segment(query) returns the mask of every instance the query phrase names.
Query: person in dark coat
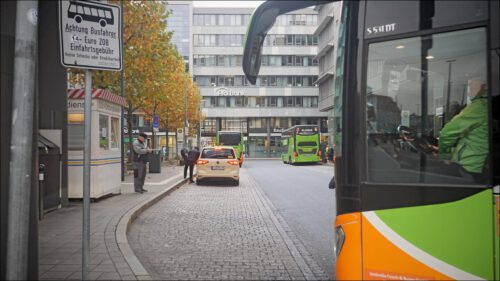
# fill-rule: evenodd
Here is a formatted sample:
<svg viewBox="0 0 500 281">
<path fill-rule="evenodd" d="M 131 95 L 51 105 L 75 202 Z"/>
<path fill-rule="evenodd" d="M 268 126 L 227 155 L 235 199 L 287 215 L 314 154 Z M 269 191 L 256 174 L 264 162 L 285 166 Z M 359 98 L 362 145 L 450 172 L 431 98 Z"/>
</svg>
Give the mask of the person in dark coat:
<svg viewBox="0 0 500 281">
<path fill-rule="evenodd" d="M 188 154 L 189 152 L 187 148 L 183 148 L 181 151 L 181 155 L 184 163 L 184 179 L 186 179 L 187 175 L 188 167 L 189 167 L 187 159 L 188 158 Z"/>
<path fill-rule="evenodd" d="M 334 152 L 334 148 L 335 147 L 331 146 L 328 151 L 328 159 L 333 163 Z"/>
<path fill-rule="evenodd" d="M 143 188 L 145 180 L 146 174 L 146 164 L 148 159 L 147 154 L 153 151 L 149 148 L 148 148 L 145 142 L 147 135 L 143 133 L 140 133 L 137 139 L 133 143 L 133 153 L 134 175 L 134 188 L 135 192 L 140 193 L 147 192 L 147 190 Z"/>
<path fill-rule="evenodd" d="M 320 144 L 321 158 L 322 163 L 326 163 L 327 161 L 327 156 L 326 154 L 327 146 L 325 142 L 323 142 Z"/>
<path fill-rule="evenodd" d="M 189 176 L 190 174 L 189 181 L 190 183 L 194 183 L 193 178 L 192 179 L 194 167 L 196 165 L 196 161 L 197 161 L 200 155 L 200 153 L 198 147 L 195 147 L 193 150 L 189 151 L 187 158 L 187 162 L 189 166 Z"/>
</svg>

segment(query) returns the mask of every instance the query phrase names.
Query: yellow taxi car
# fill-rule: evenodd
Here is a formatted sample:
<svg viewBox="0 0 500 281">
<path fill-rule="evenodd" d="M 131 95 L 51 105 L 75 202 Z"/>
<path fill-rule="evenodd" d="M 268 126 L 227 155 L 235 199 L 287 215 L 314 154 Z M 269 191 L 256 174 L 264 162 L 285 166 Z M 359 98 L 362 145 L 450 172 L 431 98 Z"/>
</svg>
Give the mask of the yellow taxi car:
<svg viewBox="0 0 500 281">
<path fill-rule="evenodd" d="M 208 147 L 203 148 L 199 158 L 197 161 L 197 185 L 209 180 L 231 180 L 235 185 L 239 185 L 239 161 L 236 157 L 236 152 L 232 147 L 220 146 Z"/>
</svg>

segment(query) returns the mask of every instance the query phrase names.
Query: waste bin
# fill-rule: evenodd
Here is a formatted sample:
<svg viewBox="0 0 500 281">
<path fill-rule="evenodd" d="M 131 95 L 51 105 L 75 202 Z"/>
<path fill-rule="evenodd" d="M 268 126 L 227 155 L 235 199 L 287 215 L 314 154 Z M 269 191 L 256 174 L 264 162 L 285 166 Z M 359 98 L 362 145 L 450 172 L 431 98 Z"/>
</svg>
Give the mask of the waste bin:
<svg viewBox="0 0 500 281">
<path fill-rule="evenodd" d="M 61 202 L 60 193 L 61 184 L 60 180 L 61 168 L 61 155 L 59 146 L 58 146 L 46 138 L 39 134 L 38 137 L 38 152 L 39 164 L 44 165 L 44 174 L 43 178 L 40 178 L 40 191 L 43 207 L 45 211 L 57 208 Z"/>
<path fill-rule="evenodd" d="M 161 151 L 155 151 L 154 153 L 150 154 L 149 160 L 149 173 L 161 173 Z"/>
</svg>

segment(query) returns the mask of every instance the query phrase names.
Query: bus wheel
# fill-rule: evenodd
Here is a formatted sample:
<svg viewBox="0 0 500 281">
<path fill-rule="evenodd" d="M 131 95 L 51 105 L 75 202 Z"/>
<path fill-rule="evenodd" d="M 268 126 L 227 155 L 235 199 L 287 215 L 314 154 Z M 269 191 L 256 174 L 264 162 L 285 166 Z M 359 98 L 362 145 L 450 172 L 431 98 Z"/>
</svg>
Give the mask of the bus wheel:
<svg viewBox="0 0 500 281">
<path fill-rule="evenodd" d="M 82 21 L 82 20 L 81 16 L 78 15 L 74 17 L 74 19 L 77 23 L 81 23 Z"/>
<path fill-rule="evenodd" d="M 99 22 L 102 27 L 105 27 L 107 23 L 106 22 L 104 19 L 101 19 Z"/>
</svg>

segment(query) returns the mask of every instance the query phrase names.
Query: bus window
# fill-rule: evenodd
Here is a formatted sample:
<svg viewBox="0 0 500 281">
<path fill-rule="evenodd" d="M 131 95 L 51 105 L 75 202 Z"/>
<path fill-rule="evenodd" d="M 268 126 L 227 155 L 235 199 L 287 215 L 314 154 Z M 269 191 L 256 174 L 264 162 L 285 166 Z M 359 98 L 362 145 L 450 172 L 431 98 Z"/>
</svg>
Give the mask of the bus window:
<svg viewBox="0 0 500 281">
<path fill-rule="evenodd" d="M 86 7 L 84 7 L 85 14 L 87 15 L 91 15 L 91 13 L 90 8 Z"/>
<path fill-rule="evenodd" d="M 432 183 L 477 184 L 484 183 L 488 145 L 486 61 L 486 28 L 481 28 L 471 29 L 382 42 L 369 45 L 366 88 L 367 116 L 366 122 L 367 126 L 368 180 L 374 182 L 399 183 Z"/>
<path fill-rule="evenodd" d="M 91 8 L 92 16 L 98 16 L 98 13 L 96 8 Z"/>
<path fill-rule="evenodd" d="M 79 14 L 83 14 L 83 7 L 81 6 L 77 6 L 77 10 Z"/>
<path fill-rule="evenodd" d="M 105 14 L 103 10 L 99 9 L 98 12 L 100 17 L 104 18 L 105 16 Z"/>
<path fill-rule="evenodd" d="M 69 12 L 75 13 L 76 11 L 76 5 L 72 4 L 71 4 L 69 8 Z"/>
<path fill-rule="evenodd" d="M 105 13 L 107 18 L 111 19 L 112 17 L 110 11 L 106 10 Z"/>
</svg>

